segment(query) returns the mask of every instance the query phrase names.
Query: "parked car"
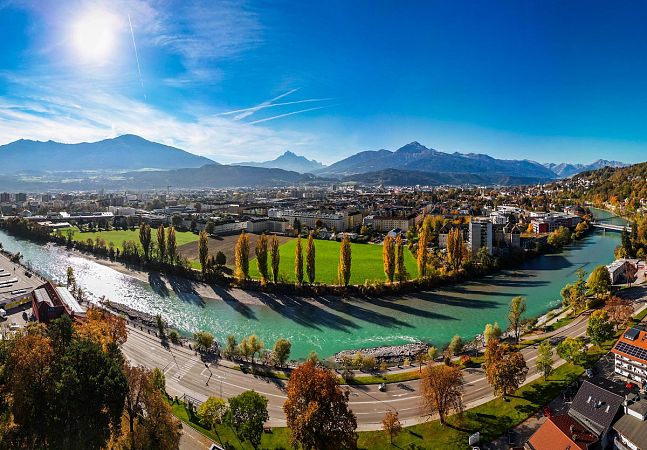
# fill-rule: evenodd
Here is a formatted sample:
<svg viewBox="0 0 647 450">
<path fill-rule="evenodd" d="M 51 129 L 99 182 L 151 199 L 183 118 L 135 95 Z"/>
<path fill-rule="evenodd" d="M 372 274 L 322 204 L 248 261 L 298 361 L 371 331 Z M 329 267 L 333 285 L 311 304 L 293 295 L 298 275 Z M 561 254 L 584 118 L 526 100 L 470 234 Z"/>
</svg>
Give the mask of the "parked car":
<svg viewBox="0 0 647 450">
<path fill-rule="evenodd" d="M 383 381 L 383 383 L 380 383 L 379 388 L 378 386 L 379 391 L 384 392 L 386 391 L 386 385 Z"/>
</svg>

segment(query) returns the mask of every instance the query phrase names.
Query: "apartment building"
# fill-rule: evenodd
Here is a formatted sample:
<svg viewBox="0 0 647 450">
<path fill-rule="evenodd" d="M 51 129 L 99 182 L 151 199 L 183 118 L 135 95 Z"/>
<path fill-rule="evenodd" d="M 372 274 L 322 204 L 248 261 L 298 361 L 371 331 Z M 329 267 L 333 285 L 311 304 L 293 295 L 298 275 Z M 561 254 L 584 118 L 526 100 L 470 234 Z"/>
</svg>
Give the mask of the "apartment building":
<svg viewBox="0 0 647 450">
<path fill-rule="evenodd" d="M 533 227 L 533 232 L 536 234 L 553 232 L 561 227 L 571 228 L 580 223 L 582 219 L 578 216 L 573 214 L 555 213 L 543 213 L 545 214 L 537 215 L 531 219 L 531 223 Z"/>
<path fill-rule="evenodd" d="M 488 218 L 482 217 L 474 217 L 468 225 L 468 249 L 472 255 L 476 255 L 481 248 L 486 248 L 489 255 L 491 255 L 493 251 L 493 228 L 492 223 Z"/>
<path fill-rule="evenodd" d="M 373 216 L 372 223 L 374 231 L 387 232 L 394 229 L 398 229 L 402 230 L 406 232 L 410 227 L 414 226 L 416 215 L 412 214 L 404 217 L 394 216 Z"/>
<path fill-rule="evenodd" d="M 632 381 L 643 387 L 647 385 L 647 334 L 644 330 L 636 328 L 628 328 L 619 339 L 611 351 L 615 355 L 614 370 L 615 373 Z"/>
<path fill-rule="evenodd" d="M 291 224 L 297 219 L 302 225 L 311 228 L 317 228 L 320 224 L 330 230 L 334 229 L 338 231 L 343 231 L 361 224 L 362 217 L 360 212 L 356 211 L 349 212 L 349 211 L 336 212 L 332 213 L 317 211 L 299 211 L 290 209 L 284 210 L 270 209 L 267 214 L 271 217 L 276 217 L 285 219 Z"/>
</svg>

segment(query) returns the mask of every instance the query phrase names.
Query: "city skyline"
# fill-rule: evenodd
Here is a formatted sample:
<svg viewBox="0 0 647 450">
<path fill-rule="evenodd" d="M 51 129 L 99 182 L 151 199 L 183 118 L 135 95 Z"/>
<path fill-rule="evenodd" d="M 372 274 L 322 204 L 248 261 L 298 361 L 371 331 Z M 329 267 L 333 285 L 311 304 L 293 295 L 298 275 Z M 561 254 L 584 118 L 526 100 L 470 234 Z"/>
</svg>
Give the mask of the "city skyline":
<svg viewBox="0 0 647 450">
<path fill-rule="evenodd" d="M 497 158 L 588 163 L 599 158 L 639 163 L 647 136 L 641 122 L 646 108 L 641 95 L 647 66 L 639 59 L 646 45 L 641 24 L 647 13 L 643 5 L 572 2 L 491 2 L 487 4 L 423 2 L 404 7 L 387 2 L 313 5 L 286 2 L 274 5 L 232 2 L 160 4 L 143 0 L 111 2 L 0 2 L 0 145 L 21 138 L 67 142 L 94 141 L 129 133 L 185 149 L 223 163 L 270 160 L 288 150 L 328 164 L 363 150 L 395 149 L 413 140 L 445 152 L 485 153 Z"/>
</svg>

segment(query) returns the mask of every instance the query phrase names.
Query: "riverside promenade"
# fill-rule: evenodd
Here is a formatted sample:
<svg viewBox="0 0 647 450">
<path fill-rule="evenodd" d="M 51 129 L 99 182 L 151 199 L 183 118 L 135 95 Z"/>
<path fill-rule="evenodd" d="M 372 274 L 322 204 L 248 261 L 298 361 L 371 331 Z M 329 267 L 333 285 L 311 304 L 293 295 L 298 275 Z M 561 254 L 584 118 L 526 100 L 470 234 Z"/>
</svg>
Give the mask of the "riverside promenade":
<svg viewBox="0 0 647 450">
<path fill-rule="evenodd" d="M 282 406 L 286 399 L 285 389 L 286 381 L 269 377 L 242 373 L 235 363 L 221 359 L 218 364 L 205 364 L 192 350 L 171 344 L 166 349 L 156 336 L 129 326 L 129 338 L 122 348 L 125 355 L 131 362 L 151 368 L 158 367 L 165 372 L 169 394 L 180 397 L 187 395 L 202 401 L 212 395 L 227 398 L 252 389 L 268 398 L 269 426 L 286 426 Z M 389 410 L 397 410 L 404 426 L 415 425 L 428 419 L 420 414 L 420 380 L 413 380 L 405 382 L 388 384 L 385 392 L 380 392 L 377 385 L 356 385 L 344 386 L 350 393 L 350 407 L 357 417 L 359 431 L 378 430 L 385 412 Z M 480 405 L 494 398 L 493 392 L 481 368 L 464 369 L 465 390 L 464 399 L 466 409 Z M 544 338 L 580 337 L 585 335 L 588 315 L 584 313 L 571 323 L 553 332 L 532 336 L 533 339 Z M 531 345 L 521 350 L 529 369 L 525 385 L 541 377 L 535 367 L 537 352 L 536 345 Z M 561 358 L 555 358 L 555 368 L 565 363 Z M 635 304 L 637 310 L 644 306 L 644 298 Z"/>
</svg>

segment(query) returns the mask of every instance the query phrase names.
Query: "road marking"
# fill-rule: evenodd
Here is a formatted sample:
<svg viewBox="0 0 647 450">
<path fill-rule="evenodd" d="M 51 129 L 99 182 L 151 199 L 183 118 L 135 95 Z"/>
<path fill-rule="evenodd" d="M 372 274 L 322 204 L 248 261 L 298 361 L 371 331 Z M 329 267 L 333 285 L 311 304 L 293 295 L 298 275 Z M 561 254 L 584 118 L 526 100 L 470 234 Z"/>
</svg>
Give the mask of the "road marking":
<svg viewBox="0 0 647 450">
<path fill-rule="evenodd" d="M 192 359 L 189 359 L 176 373 L 173 378 L 178 381 L 182 379 L 183 375 L 184 376 L 196 365 L 197 361 Z"/>
</svg>

